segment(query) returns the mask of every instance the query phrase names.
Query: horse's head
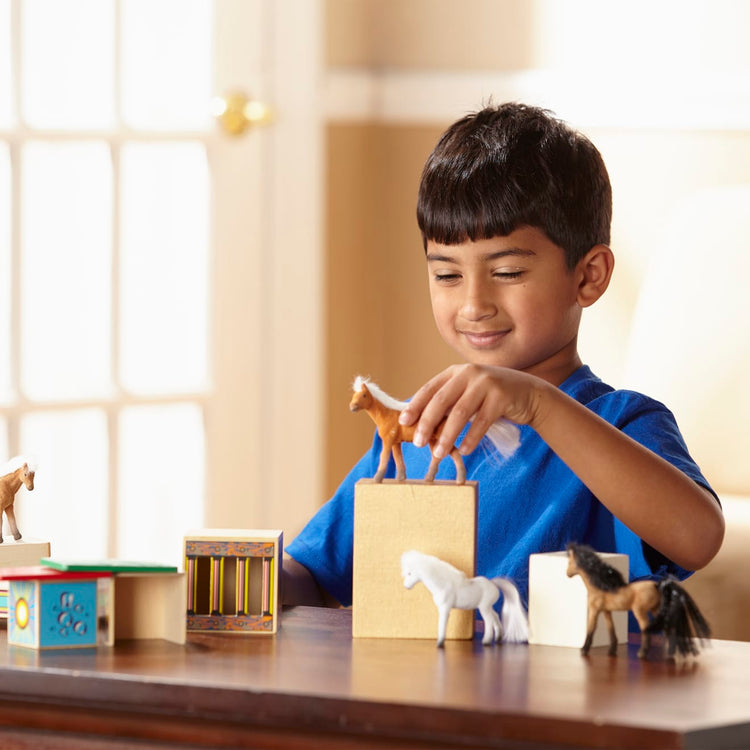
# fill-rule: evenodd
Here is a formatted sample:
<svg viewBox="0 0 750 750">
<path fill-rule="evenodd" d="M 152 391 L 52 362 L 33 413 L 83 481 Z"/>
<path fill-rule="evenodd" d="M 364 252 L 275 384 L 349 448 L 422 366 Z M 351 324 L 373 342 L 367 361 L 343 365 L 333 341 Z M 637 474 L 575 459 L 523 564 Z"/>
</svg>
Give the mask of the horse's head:
<svg viewBox="0 0 750 750">
<path fill-rule="evenodd" d="M 418 553 L 412 550 L 403 553 L 401 559 L 401 568 L 403 580 L 405 588 L 410 589 L 421 580 L 419 572 L 419 557 Z"/>
<path fill-rule="evenodd" d="M 567 577 L 572 577 L 580 573 L 580 569 L 578 561 L 575 552 L 575 547 L 571 543 L 567 548 L 568 559 L 567 572 Z"/>
<path fill-rule="evenodd" d="M 366 410 L 372 405 L 373 401 L 372 396 L 366 384 L 362 382 L 357 390 L 355 390 L 350 401 L 349 407 L 352 412 L 356 412 L 363 409 Z"/>
<path fill-rule="evenodd" d="M 27 463 L 23 463 L 21 474 L 22 481 L 26 489 L 30 491 L 34 489 L 34 483 L 35 471 L 30 468 Z"/>
</svg>

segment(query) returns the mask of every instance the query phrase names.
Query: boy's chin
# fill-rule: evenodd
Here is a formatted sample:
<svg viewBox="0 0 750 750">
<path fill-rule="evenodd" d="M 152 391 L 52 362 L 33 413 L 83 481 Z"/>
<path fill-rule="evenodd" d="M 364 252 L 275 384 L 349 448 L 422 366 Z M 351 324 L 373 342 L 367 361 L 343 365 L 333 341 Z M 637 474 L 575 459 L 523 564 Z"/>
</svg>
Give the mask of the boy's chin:
<svg viewBox="0 0 750 750">
<path fill-rule="evenodd" d="M 520 369 L 512 359 L 496 352 L 486 351 L 456 351 L 464 362 L 469 364 L 486 367 L 501 367 L 513 369 Z"/>
</svg>

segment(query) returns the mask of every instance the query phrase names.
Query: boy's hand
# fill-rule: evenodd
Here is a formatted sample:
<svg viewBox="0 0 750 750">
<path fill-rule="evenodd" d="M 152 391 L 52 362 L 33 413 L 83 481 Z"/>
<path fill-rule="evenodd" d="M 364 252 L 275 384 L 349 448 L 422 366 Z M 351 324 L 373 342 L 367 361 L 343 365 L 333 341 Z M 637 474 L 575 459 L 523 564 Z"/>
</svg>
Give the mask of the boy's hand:
<svg viewBox="0 0 750 750">
<path fill-rule="evenodd" d="M 418 447 L 425 446 L 440 422 L 447 417 L 440 439 L 432 453 L 440 459 L 449 452 L 468 421 L 473 422 L 459 448 L 462 454 L 472 453 L 490 426 L 498 419 L 504 418 L 518 424 L 536 424 L 541 418 L 540 409 L 542 392 L 548 384 L 536 377 L 516 370 L 467 364 L 452 366 L 435 376 L 419 389 L 400 416 L 400 424 L 418 424 L 413 442 Z"/>
</svg>

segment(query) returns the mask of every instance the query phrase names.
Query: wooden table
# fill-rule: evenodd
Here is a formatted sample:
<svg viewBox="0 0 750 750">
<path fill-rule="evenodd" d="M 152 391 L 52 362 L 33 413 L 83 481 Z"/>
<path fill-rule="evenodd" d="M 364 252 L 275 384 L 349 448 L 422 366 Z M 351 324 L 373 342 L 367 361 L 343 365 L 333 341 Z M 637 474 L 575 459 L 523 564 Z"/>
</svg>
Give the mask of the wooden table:
<svg viewBox="0 0 750 750">
<path fill-rule="evenodd" d="M 284 611 L 278 636 L 191 634 L 185 647 L 158 640 L 122 642 L 111 648 L 40 652 L 8 646 L 0 633 L 0 748 L 52 748 L 86 750 L 136 747 L 146 749 L 175 747 L 248 748 L 395 748 L 492 747 L 539 750 L 556 747 L 643 748 L 750 748 L 750 642 L 712 641 L 696 660 L 679 664 L 659 659 L 643 663 L 636 658 L 636 643 L 620 645 L 618 658 L 608 658 L 605 647 L 583 659 L 578 649 L 520 645 L 483 647 L 479 641 L 455 641 L 438 650 L 433 641 L 351 639 L 350 611 L 298 607 Z"/>
</svg>

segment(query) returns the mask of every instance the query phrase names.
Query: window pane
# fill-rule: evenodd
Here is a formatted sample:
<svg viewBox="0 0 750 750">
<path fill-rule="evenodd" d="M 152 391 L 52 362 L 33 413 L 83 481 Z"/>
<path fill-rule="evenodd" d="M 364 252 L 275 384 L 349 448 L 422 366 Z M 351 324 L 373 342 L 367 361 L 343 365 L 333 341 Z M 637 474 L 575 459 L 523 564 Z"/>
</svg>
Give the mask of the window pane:
<svg viewBox="0 0 750 750">
<path fill-rule="evenodd" d="M 130 144 L 123 148 L 121 163 L 122 184 L 121 241 L 121 380 L 124 387 L 137 393 L 186 392 L 204 388 L 207 376 L 207 300 L 209 188 L 205 149 L 198 143 L 174 143 L 170 144 Z"/>
<path fill-rule="evenodd" d="M 19 529 L 25 538 L 37 538 L 50 542 L 52 555 L 58 557 L 100 559 L 107 556 L 108 523 L 108 446 L 106 417 L 102 411 L 93 409 L 54 413 L 36 413 L 23 418 L 21 425 L 21 444 L 23 453 L 36 461 L 35 487 L 31 494 L 24 489 L 15 506 Z"/>
<path fill-rule="evenodd" d="M 22 246 L 21 379 L 26 395 L 35 399 L 89 397 L 108 394 L 110 387 L 110 290 L 112 222 L 112 165 L 108 147 L 102 143 L 57 144 L 36 142 L 25 146 L 22 157 Z"/>
<path fill-rule="evenodd" d="M 11 72 L 10 0 L 0 0 L 0 130 L 9 128 L 13 119 L 12 112 L 12 90 L 13 92 Z"/>
<path fill-rule="evenodd" d="M 211 55 L 212 23 L 212 3 L 208 0 L 122 0 L 121 46 L 122 50 L 122 112 L 124 120 L 132 127 L 144 129 L 206 129 L 209 125 L 209 104 L 212 93 L 212 64 Z"/>
<path fill-rule="evenodd" d="M 0 403 L 6 403 L 12 398 L 10 363 L 10 317 L 11 285 L 10 280 L 11 266 L 10 262 L 11 220 L 11 198 L 10 159 L 7 144 L 0 142 Z"/>
<path fill-rule="evenodd" d="M 117 555 L 122 558 L 159 562 L 176 565 L 181 564 L 183 537 L 188 530 L 203 527 L 204 475 L 204 434 L 202 412 L 197 405 L 182 404 L 166 406 L 133 407 L 123 411 L 120 423 L 120 470 L 118 512 L 118 540 Z"/>
<path fill-rule="evenodd" d="M 22 40 L 21 45 L 23 78 L 22 83 L 22 107 L 25 120 L 35 128 L 97 128 L 110 126 L 114 120 L 114 0 L 25 0 L 21 5 Z"/>
</svg>

